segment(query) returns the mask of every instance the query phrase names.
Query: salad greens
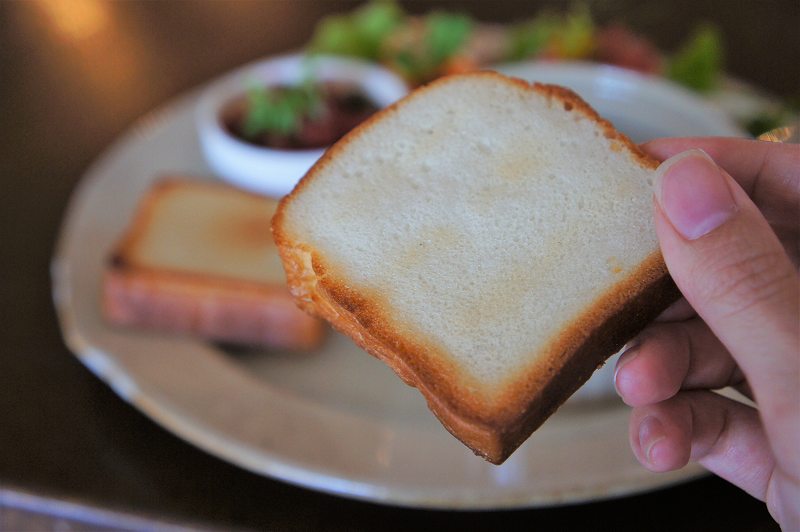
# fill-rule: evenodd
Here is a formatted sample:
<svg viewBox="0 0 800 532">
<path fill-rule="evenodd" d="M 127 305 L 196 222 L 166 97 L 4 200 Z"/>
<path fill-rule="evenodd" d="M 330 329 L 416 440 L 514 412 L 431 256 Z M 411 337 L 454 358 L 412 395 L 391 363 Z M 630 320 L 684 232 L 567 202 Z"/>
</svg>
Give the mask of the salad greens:
<svg viewBox="0 0 800 532">
<path fill-rule="evenodd" d="M 387 35 L 400 26 L 405 23 L 406 15 L 398 5 L 392 0 L 376 0 L 365 4 L 350 14 L 339 15 L 328 17 L 322 20 L 316 29 L 309 48 L 313 52 L 356 56 L 372 60 L 379 60 L 383 43 Z"/>
<path fill-rule="evenodd" d="M 513 25 L 510 29 L 508 47 L 509 45 L 508 59 L 515 61 L 538 55 L 542 53 L 563 24 L 562 18 L 549 12 L 545 12 L 530 20 Z"/>
<path fill-rule="evenodd" d="M 433 12 L 425 18 L 425 37 L 427 51 L 433 64 L 437 66 L 456 54 L 466 43 L 472 29 L 472 22 L 467 16 L 459 14 L 450 14 L 443 12 Z"/>
<path fill-rule="evenodd" d="M 542 11 L 531 19 L 507 26 L 478 24 L 465 15 L 438 11 L 420 16 L 407 14 L 394 0 L 369 0 L 351 13 L 327 17 L 318 25 L 309 47 L 309 51 L 354 56 L 381 63 L 395 70 L 413 85 L 424 83 L 444 74 L 473 69 L 489 64 L 535 58 L 554 60 L 582 60 L 607 62 L 651 74 L 661 75 L 698 92 L 708 93 L 718 88 L 723 76 L 724 45 L 720 31 L 712 25 L 700 25 L 674 54 L 662 54 L 645 38 L 620 25 L 601 26 L 595 23 L 587 6 L 579 0 L 566 12 Z M 781 108 L 779 112 L 765 111 L 753 118 L 749 128 L 752 132 L 761 132 L 788 116 L 796 116 L 795 109 Z M 486 29 L 494 43 L 484 50 Z"/>
<path fill-rule="evenodd" d="M 477 26 L 467 15 L 438 11 L 422 16 L 410 16 L 393 0 L 371 0 L 350 13 L 326 17 L 318 25 L 309 46 L 311 52 L 348 55 L 383 63 L 397 70 L 412 83 L 422 83 L 448 72 L 448 67 L 459 60 L 468 66 L 473 63 L 468 46 Z M 597 27 L 586 4 L 577 2 L 569 11 L 561 14 L 545 11 L 526 21 L 506 27 L 499 38 L 505 41 L 505 53 L 492 58 L 497 62 L 519 60 L 531 57 L 568 60 L 572 59 L 597 60 L 605 29 Z M 720 33 L 712 25 L 700 28 L 668 63 L 666 76 L 695 90 L 706 91 L 714 87 L 721 72 L 723 49 Z M 656 58 L 652 71 L 661 71 Z"/>
<path fill-rule="evenodd" d="M 509 47 L 508 60 L 521 60 L 529 57 L 540 56 L 561 59 L 579 59 L 589 57 L 595 49 L 596 29 L 587 6 L 583 4 L 577 4 L 567 13 L 559 15 L 548 12 L 544 12 L 529 20 L 515 25 L 510 28 L 508 43 Z"/>
<path fill-rule="evenodd" d="M 674 55 L 669 63 L 667 75 L 670 79 L 700 92 L 708 92 L 716 87 L 722 72 L 723 52 L 723 46 L 720 33 L 715 27 L 706 25 L 698 29 L 684 46 Z"/>
<path fill-rule="evenodd" d="M 555 37 L 558 56 L 566 59 L 587 57 L 592 53 L 595 46 L 595 28 L 588 7 L 584 4 L 579 4 L 569 13 L 565 17 L 559 33 Z"/>
<path fill-rule="evenodd" d="M 241 132 L 247 139 L 253 139 L 264 133 L 273 133 L 281 135 L 290 135 L 298 132 L 301 128 L 304 118 L 313 116 L 321 110 L 323 97 L 320 88 L 307 77 L 302 84 L 295 86 L 283 86 L 271 88 L 260 86 L 252 86 L 247 93 L 246 108 L 242 124 Z"/>
<path fill-rule="evenodd" d="M 441 12 L 433 12 L 420 19 L 406 14 L 394 0 L 372 0 L 349 14 L 337 15 L 323 19 L 316 29 L 309 46 L 310 51 L 317 53 L 349 55 L 390 64 L 398 69 L 407 79 L 417 82 L 424 82 L 436 77 L 441 66 L 461 51 L 468 41 L 473 25 L 472 19 L 464 15 Z"/>
<path fill-rule="evenodd" d="M 440 75 L 445 64 L 457 55 L 467 43 L 473 27 L 473 22 L 465 15 L 440 12 L 432 12 L 420 20 L 413 20 L 395 35 L 395 39 L 388 41 L 383 53 L 384 61 L 398 70 L 402 76 L 416 84 L 432 80 Z"/>
<path fill-rule="evenodd" d="M 758 114 L 752 117 L 744 124 L 747 131 L 754 137 L 771 130 L 791 123 L 800 119 L 800 97 L 796 98 L 791 98 L 787 101 L 775 106 L 775 108 L 764 110 Z"/>
</svg>

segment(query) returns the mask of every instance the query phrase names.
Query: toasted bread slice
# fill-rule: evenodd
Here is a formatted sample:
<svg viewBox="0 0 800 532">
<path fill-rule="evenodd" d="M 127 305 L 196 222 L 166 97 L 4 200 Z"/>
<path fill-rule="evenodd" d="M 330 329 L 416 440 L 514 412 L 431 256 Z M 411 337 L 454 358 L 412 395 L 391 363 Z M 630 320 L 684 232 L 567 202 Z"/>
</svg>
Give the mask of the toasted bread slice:
<svg viewBox="0 0 800 532">
<path fill-rule="evenodd" d="M 298 309 L 286 287 L 283 269 L 269 230 L 270 221 L 277 205 L 277 201 L 246 193 L 225 185 L 186 179 L 168 179 L 156 184 L 142 201 L 131 225 L 110 258 L 104 279 L 103 306 L 107 318 L 114 323 L 196 335 L 209 339 L 244 344 L 295 349 L 311 349 L 321 341 L 324 327 L 322 323 Z"/>
<path fill-rule="evenodd" d="M 432 411 L 452 434 L 490 462 L 501 463 L 612 354 L 678 296 L 661 258 L 652 220 L 652 178 L 657 164 L 570 91 L 559 87 L 528 83 L 489 72 L 442 78 L 373 117 L 330 149 L 281 204 L 272 224 L 292 292 L 304 308 L 326 319 L 369 352 L 388 363 L 403 380 L 422 391 Z"/>
</svg>

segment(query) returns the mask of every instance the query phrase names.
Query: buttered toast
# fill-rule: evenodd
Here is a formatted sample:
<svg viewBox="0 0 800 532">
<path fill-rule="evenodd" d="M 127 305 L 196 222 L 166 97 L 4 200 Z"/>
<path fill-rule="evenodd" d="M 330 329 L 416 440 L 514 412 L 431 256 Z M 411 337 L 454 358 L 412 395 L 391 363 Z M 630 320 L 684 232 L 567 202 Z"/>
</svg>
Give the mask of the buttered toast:
<svg viewBox="0 0 800 532">
<path fill-rule="evenodd" d="M 445 77 L 415 92 L 351 132 L 328 151 L 281 204 L 272 225 L 293 294 L 304 308 L 329 321 L 370 353 L 386 362 L 405 382 L 418 388 L 445 427 L 476 453 L 495 463 L 501 463 L 612 354 L 678 296 L 661 257 L 652 220 L 652 178 L 657 164 L 570 91 L 556 86 L 532 84 L 490 72 Z"/>
<path fill-rule="evenodd" d="M 269 230 L 270 221 L 277 205 L 277 201 L 246 193 L 226 185 L 183 178 L 171 178 L 158 182 L 141 202 L 130 226 L 110 257 L 104 278 L 103 309 L 108 320 L 117 324 L 199 336 L 208 339 L 242 344 L 293 349 L 310 349 L 321 341 L 324 328 L 321 322 L 298 309 L 286 288 L 284 272 Z"/>
</svg>

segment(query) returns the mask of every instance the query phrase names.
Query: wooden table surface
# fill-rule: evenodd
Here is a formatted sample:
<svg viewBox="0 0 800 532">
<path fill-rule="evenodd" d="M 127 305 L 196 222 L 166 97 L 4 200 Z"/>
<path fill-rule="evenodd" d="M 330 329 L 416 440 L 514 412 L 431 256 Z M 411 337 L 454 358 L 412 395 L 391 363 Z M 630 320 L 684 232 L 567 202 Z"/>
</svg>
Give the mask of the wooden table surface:
<svg viewBox="0 0 800 532">
<path fill-rule="evenodd" d="M 0 3 L 0 179 L 2 183 L 0 290 L 2 317 L 0 331 L 0 494 L 28 493 L 180 523 L 226 528 L 288 529 L 386 529 L 422 527 L 648 530 L 774 530 L 764 505 L 717 478 L 710 477 L 673 488 L 622 499 L 568 507 L 496 512 L 441 512 L 376 505 L 322 494 L 251 474 L 208 455 L 167 432 L 114 395 L 67 351 L 60 336 L 51 300 L 48 265 L 67 199 L 89 164 L 138 117 L 196 85 L 249 60 L 302 46 L 323 14 L 350 9 L 353 3 L 303 0 L 211 2 L 107 2 L 92 0 L 34 0 Z M 667 50 L 682 40 L 697 20 L 710 20 L 721 26 L 728 44 L 728 72 L 783 96 L 795 95 L 800 87 L 800 3 L 796 0 L 759 2 L 680 0 L 672 2 L 610 1 L 590 3 L 599 21 L 621 20 L 646 33 Z M 485 20 L 506 21 L 532 15 L 543 5 L 564 9 L 567 3 L 523 1 L 475 2 L 408 2 L 408 10 L 419 12 L 437 6 L 462 9 Z M 5 521 L 5 528 L 27 527 L 23 521 Z M 0 505 L 20 498 L 0 496 Z M 33 520 L 27 528 L 38 528 L 42 523 Z"/>
</svg>

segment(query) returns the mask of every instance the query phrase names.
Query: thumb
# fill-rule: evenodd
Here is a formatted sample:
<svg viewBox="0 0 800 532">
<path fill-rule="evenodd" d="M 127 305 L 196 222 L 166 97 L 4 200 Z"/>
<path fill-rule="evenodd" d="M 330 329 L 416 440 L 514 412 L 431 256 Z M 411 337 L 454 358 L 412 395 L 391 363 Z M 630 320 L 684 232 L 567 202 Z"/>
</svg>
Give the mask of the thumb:
<svg viewBox="0 0 800 532">
<path fill-rule="evenodd" d="M 688 150 L 667 160 L 658 168 L 655 189 L 655 221 L 664 259 L 673 278 L 688 301 L 728 349 L 744 373 L 761 408 L 761 413 L 768 432 L 776 435 L 775 443 L 785 440 L 787 428 L 797 429 L 796 410 L 800 400 L 797 383 L 800 376 L 800 281 L 792 263 L 768 223 L 741 187 L 702 150 Z"/>
</svg>

